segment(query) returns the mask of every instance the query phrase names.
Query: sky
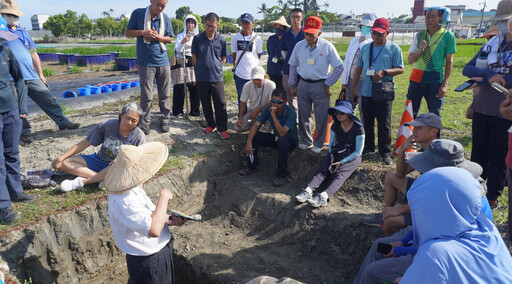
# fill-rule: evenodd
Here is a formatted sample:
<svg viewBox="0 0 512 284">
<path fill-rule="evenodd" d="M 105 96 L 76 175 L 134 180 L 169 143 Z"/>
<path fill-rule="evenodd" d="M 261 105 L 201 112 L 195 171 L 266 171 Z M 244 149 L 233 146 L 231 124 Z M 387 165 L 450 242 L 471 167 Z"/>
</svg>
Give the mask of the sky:
<svg viewBox="0 0 512 284">
<path fill-rule="evenodd" d="M 112 16 L 119 16 L 122 14 L 131 13 L 134 9 L 144 7 L 149 5 L 150 1 L 132 0 L 19 0 L 18 3 L 21 11 L 26 15 L 20 19 L 20 26 L 31 29 L 30 17 L 35 14 L 47 14 L 51 15 L 63 13 L 67 10 L 71 10 L 80 14 L 84 13 L 90 18 L 100 18 L 103 11 L 107 11 L 112 8 L 114 11 Z M 263 16 L 257 12 L 262 3 L 266 3 L 267 7 L 277 5 L 277 0 L 262 0 L 250 1 L 254 6 L 248 5 L 246 1 L 234 0 L 169 0 L 164 12 L 174 18 L 176 9 L 183 6 L 189 6 L 192 12 L 201 15 L 203 15 L 209 12 L 214 12 L 221 16 L 233 18 L 239 17 L 242 13 L 249 12 L 257 19 Z M 372 12 L 379 17 L 386 17 L 397 16 L 403 14 L 411 14 L 411 9 L 414 4 L 414 0 L 361 0 L 357 1 L 343 0 L 318 0 L 319 5 L 329 2 L 329 11 L 344 14 L 360 14 Z M 481 9 L 484 1 L 487 3 L 486 11 L 497 8 L 498 0 L 425 0 L 425 6 L 466 5 L 466 9 Z M 216 6 L 211 3 L 218 3 Z"/>
</svg>

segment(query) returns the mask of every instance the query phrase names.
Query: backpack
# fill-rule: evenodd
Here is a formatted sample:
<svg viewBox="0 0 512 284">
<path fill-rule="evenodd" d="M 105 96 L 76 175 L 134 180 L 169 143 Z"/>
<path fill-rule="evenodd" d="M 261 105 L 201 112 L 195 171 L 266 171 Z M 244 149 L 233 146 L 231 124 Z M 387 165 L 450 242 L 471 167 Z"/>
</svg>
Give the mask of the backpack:
<svg viewBox="0 0 512 284">
<path fill-rule="evenodd" d="M 46 187 L 51 186 L 55 187 L 57 185 L 55 181 L 51 180 L 52 175 L 55 173 L 50 169 L 43 169 L 45 170 L 37 169 L 30 169 L 32 170 L 27 170 L 21 173 L 21 182 L 23 188 L 42 188 Z"/>
</svg>

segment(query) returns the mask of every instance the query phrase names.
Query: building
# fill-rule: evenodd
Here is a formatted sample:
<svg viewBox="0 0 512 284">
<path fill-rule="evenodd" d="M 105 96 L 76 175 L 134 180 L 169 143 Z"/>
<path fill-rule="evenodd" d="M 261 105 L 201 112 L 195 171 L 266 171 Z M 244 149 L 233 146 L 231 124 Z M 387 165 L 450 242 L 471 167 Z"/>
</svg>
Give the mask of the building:
<svg viewBox="0 0 512 284">
<path fill-rule="evenodd" d="M 414 22 L 418 16 L 423 16 L 424 8 L 425 5 L 424 0 L 415 0 L 413 8 L 411 9 L 412 11 L 412 20 Z"/>
<path fill-rule="evenodd" d="M 36 14 L 31 17 L 32 29 L 33 30 L 43 30 L 43 24 L 48 20 L 50 16 L 48 15 L 47 15 Z"/>
</svg>

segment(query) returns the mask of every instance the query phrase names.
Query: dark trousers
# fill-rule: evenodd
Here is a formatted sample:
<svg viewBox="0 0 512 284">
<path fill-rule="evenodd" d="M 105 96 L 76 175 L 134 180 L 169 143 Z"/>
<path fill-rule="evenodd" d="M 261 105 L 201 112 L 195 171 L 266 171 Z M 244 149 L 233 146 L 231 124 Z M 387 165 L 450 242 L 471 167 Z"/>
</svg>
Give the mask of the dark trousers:
<svg viewBox="0 0 512 284">
<path fill-rule="evenodd" d="M 444 98 L 437 98 L 438 91 L 441 85 L 440 83 L 429 84 L 425 83 L 419 83 L 411 81 L 410 82 L 408 90 L 407 99 L 412 100 L 413 115 L 415 119 L 421 106 L 422 97 L 424 97 L 427 103 L 427 106 L 430 113 L 433 113 L 441 117 L 440 111 L 442 106 L 444 102 Z"/>
<path fill-rule="evenodd" d="M 227 131 L 227 115 L 225 97 L 224 86 L 224 82 L 196 82 L 197 88 L 200 98 L 203 109 L 203 112 L 208 126 L 214 128 L 216 127 L 219 131 Z M 215 115 L 212 108 L 212 99 L 213 101 L 213 105 L 215 109 Z"/>
<path fill-rule="evenodd" d="M 22 123 L 17 109 L 0 114 L 0 130 L 2 137 L 0 144 L 0 208 L 7 208 L 11 206 L 10 195 L 14 195 L 23 193 L 20 177 L 19 144 L 22 127 Z"/>
<path fill-rule="evenodd" d="M 329 198 L 338 190 L 339 190 L 344 183 L 351 175 L 360 164 L 362 160 L 361 157 L 357 157 L 357 158 L 340 166 L 332 173 L 329 170 L 331 162 L 331 156 L 332 155 L 328 154 L 320 166 L 316 174 L 312 178 L 308 184 L 309 187 L 315 192 L 323 183 L 326 187 L 323 192 L 326 192 Z"/>
<path fill-rule="evenodd" d="M 508 230 L 509 238 L 512 238 L 512 169 L 508 169 Z"/>
<path fill-rule="evenodd" d="M 496 200 L 502 194 L 505 183 L 507 169 L 505 159 L 508 149 L 508 134 L 507 130 L 511 126 L 512 122 L 508 120 L 494 116 L 489 116 L 474 111 L 472 122 L 472 144 L 471 161 L 478 163 L 483 169 L 482 178 L 487 181 L 487 189 L 488 187 L 487 198 L 490 200 Z"/>
<path fill-rule="evenodd" d="M 172 255 L 173 247 L 173 239 L 171 239 L 168 244 L 157 253 L 147 256 L 138 256 L 126 255 L 126 259 L 129 276 L 130 276 L 129 283 L 142 284 L 148 283 L 149 284 L 174 284 L 174 267 Z"/>
<path fill-rule="evenodd" d="M 183 114 L 183 110 L 185 97 L 184 91 L 184 84 L 177 84 L 173 86 L 173 99 L 172 114 L 176 116 L 176 115 Z M 188 82 L 187 87 L 189 92 L 190 106 L 190 114 L 195 115 L 200 115 L 200 100 L 196 85 Z"/>
<path fill-rule="evenodd" d="M 363 124 L 365 132 L 365 151 L 375 151 L 375 135 L 374 131 L 375 123 L 375 119 L 377 119 L 378 127 L 378 149 L 381 156 L 387 154 L 391 153 L 390 147 L 391 145 L 391 118 L 393 101 L 375 103 L 372 97 L 361 96 L 361 109 L 363 113 Z"/>
<path fill-rule="evenodd" d="M 286 136 L 280 137 L 276 140 L 276 136 L 270 133 L 257 132 L 252 142 L 253 148 L 253 156 L 254 158 L 252 164 L 249 157 L 247 157 L 248 164 L 250 169 L 256 169 L 259 167 L 258 148 L 261 146 L 277 148 L 278 156 L 278 166 L 275 173 L 276 177 L 280 178 L 284 178 L 289 174 L 287 163 L 288 165 L 288 161 L 289 153 L 297 146 L 294 140 Z"/>
<path fill-rule="evenodd" d="M 269 79 L 275 83 L 276 85 L 276 89 L 282 89 L 284 90 L 283 86 L 282 81 L 283 76 L 281 75 L 273 75 L 269 74 Z"/>
</svg>

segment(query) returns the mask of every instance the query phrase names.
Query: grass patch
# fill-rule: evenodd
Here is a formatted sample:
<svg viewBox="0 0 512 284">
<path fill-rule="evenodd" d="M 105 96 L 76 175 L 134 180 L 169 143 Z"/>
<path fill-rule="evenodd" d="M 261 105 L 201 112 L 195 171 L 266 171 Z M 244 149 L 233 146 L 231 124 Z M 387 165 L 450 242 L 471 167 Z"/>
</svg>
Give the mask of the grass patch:
<svg viewBox="0 0 512 284">
<path fill-rule="evenodd" d="M 71 67 L 68 67 L 67 72 L 69 74 L 75 74 L 82 73 L 83 71 L 83 70 L 80 66 L 76 65 L 72 65 Z"/>
<path fill-rule="evenodd" d="M 45 77 L 49 77 L 54 76 L 56 75 L 56 71 L 50 68 L 46 67 L 45 66 L 42 70 Z"/>
</svg>

